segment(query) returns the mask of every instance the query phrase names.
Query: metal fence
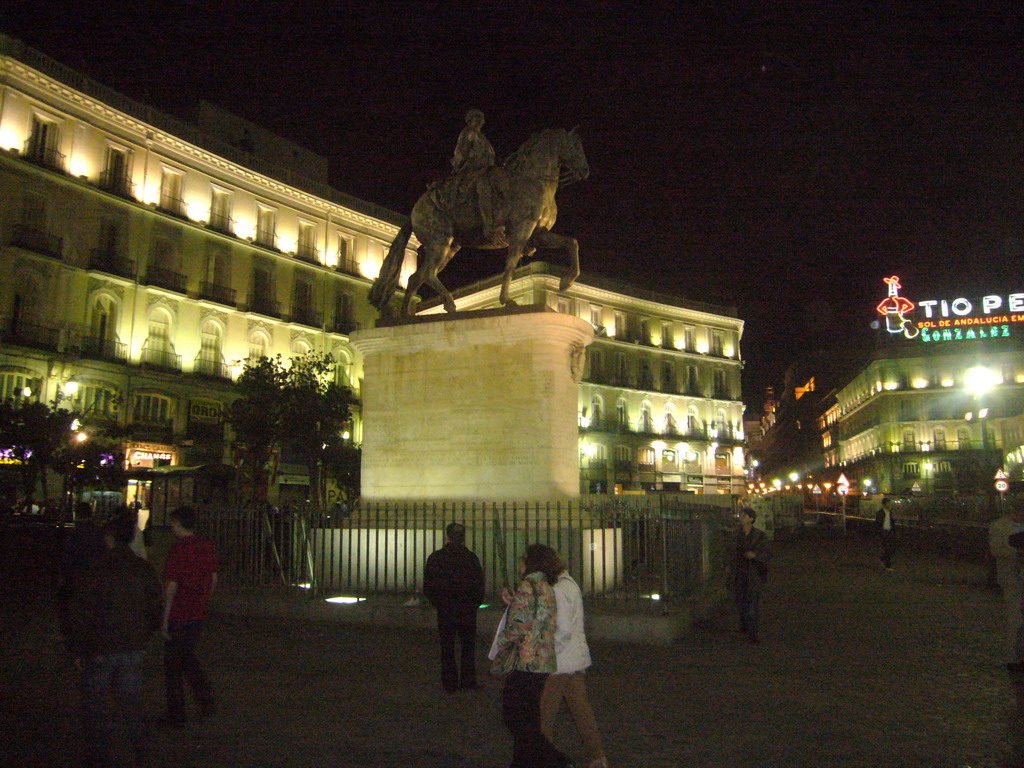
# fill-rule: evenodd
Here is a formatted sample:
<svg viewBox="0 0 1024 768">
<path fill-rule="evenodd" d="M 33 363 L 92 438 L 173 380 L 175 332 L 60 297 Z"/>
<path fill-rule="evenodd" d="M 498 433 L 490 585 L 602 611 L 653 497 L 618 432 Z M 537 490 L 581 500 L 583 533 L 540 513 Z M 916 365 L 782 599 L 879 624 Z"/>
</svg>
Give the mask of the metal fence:
<svg viewBox="0 0 1024 768">
<path fill-rule="evenodd" d="M 270 509 L 210 513 L 201 517 L 198 531 L 214 541 L 222 558 L 221 576 L 236 583 L 303 586 L 316 595 L 419 594 L 427 556 L 444 544 L 444 528 L 452 521 L 467 526 L 466 545 L 478 555 L 484 568 L 489 600 L 495 600 L 503 587 L 517 584 L 516 564 L 528 544 L 544 543 L 558 550 L 586 596 L 598 598 L 675 600 L 685 598 L 722 579 L 724 560 L 724 531 L 731 509 L 670 499 L 640 497 L 564 504 L 482 503 L 470 504 L 362 504 L 350 509 L 338 507 L 323 513 Z"/>
</svg>

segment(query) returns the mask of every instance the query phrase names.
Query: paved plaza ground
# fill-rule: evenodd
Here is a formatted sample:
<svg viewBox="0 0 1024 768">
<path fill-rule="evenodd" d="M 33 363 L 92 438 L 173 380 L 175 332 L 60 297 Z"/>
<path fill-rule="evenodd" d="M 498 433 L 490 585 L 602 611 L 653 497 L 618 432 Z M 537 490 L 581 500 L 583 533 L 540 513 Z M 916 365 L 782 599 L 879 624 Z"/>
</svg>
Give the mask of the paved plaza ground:
<svg viewBox="0 0 1024 768">
<path fill-rule="evenodd" d="M 820 540 L 776 543 L 761 647 L 742 643 L 730 605 L 725 606 L 690 637 L 667 647 L 592 643 L 594 666 L 587 680 L 613 768 L 789 766 L 993 766 L 1006 753 L 1003 724 L 1011 699 L 1000 662 L 1000 597 L 985 586 L 982 566 L 903 552 L 893 573 L 881 572 L 868 542 Z M 508 764 L 511 742 L 499 718 L 500 682 L 488 679 L 483 690 L 447 696 L 441 692 L 433 633 L 221 613 L 210 622 L 203 649 L 220 697 L 221 712 L 208 722 L 157 734 L 157 765 L 180 768 L 316 766 L 382 768 L 497 768 Z M 47 590 L 34 589 L 33 570 L 7 567 L 0 609 L 1 766 L 76 766 L 81 754 L 76 721 L 75 672 L 60 645 Z M 162 706 L 159 647 L 149 654 L 148 708 L 155 718 Z M 567 720 L 555 740 L 582 761 L 575 731 Z"/>
</svg>

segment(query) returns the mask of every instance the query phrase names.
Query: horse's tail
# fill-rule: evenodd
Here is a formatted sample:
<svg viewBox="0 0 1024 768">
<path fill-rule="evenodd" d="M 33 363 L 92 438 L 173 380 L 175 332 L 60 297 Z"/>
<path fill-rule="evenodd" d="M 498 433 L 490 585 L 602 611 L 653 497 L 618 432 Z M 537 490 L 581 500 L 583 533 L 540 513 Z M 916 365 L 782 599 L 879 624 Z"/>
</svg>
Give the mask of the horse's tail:
<svg viewBox="0 0 1024 768">
<path fill-rule="evenodd" d="M 369 295 L 370 303 L 381 312 L 391 298 L 397 288 L 402 266 L 404 262 L 405 250 L 412 233 L 412 223 L 406 223 L 392 242 L 387 255 L 384 260 L 378 276 L 372 286 Z"/>
</svg>

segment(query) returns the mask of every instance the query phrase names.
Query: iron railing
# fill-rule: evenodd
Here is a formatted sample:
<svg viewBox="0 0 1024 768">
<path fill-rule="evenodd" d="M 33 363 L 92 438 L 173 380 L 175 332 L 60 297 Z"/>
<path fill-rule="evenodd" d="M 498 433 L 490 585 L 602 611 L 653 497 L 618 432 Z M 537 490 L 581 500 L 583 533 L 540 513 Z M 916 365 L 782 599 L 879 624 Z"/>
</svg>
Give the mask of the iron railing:
<svg viewBox="0 0 1024 768">
<path fill-rule="evenodd" d="M 425 559 L 444 544 L 444 527 L 455 520 L 467 526 L 466 545 L 478 555 L 484 567 L 487 595 L 495 602 L 502 588 L 517 584 L 517 561 L 530 543 L 544 543 L 558 550 L 586 596 L 594 598 L 644 600 L 653 605 L 662 600 L 683 600 L 721 581 L 724 564 L 724 524 L 729 512 L 719 507 L 637 497 L 637 501 L 612 500 L 597 502 L 552 504 L 495 503 L 457 504 L 426 503 L 338 505 L 326 512 L 264 510 L 208 513 L 201 518 L 199 530 L 217 544 L 225 578 L 247 584 L 278 584 L 307 587 L 313 595 L 415 594 L 421 592 Z"/>
<path fill-rule="evenodd" d="M 14 223 L 9 244 L 58 259 L 62 257 L 62 238 L 39 229 L 20 223 Z"/>
<path fill-rule="evenodd" d="M 181 371 L 181 355 L 175 353 L 171 350 L 157 347 L 149 347 L 148 342 L 142 346 L 141 355 L 141 362 L 146 365 L 159 368 L 175 371 Z"/>
<path fill-rule="evenodd" d="M 151 265 L 147 268 L 145 284 L 156 286 L 179 293 L 183 294 L 187 293 L 187 276 L 162 267 Z"/>
<path fill-rule="evenodd" d="M 135 185 L 127 171 L 106 170 L 101 173 L 99 183 L 100 188 L 115 195 L 126 198 L 135 199 Z"/>
<path fill-rule="evenodd" d="M 124 362 L 127 358 L 126 344 L 113 339 L 94 336 L 82 336 L 80 343 L 80 353 L 83 357 Z"/>
<path fill-rule="evenodd" d="M 64 172 L 66 163 L 66 156 L 55 148 L 33 138 L 29 138 L 24 144 L 23 157 L 30 162 L 55 170 Z"/>
<path fill-rule="evenodd" d="M 89 261 L 89 269 L 100 271 L 128 279 L 134 279 L 136 264 L 134 260 L 122 257 L 112 253 L 107 248 L 96 248 L 91 251 Z"/>
<path fill-rule="evenodd" d="M 200 283 L 199 294 L 199 298 L 213 301 L 233 307 L 236 306 L 236 293 L 235 289 L 207 281 Z"/>
<path fill-rule="evenodd" d="M 56 327 L 25 322 L 11 318 L 3 322 L 0 328 L 0 341 L 6 343 L 34 347 L 51 350 L 58 350 L 61 338 L 61 330 Z"/>
<path fill-rule="evenodd" d="M 214 357 L 206 353 L 201 352 L 195 357 L 193 369 L 194 373 L 205 376 L 224 379 L 231 379 L 230 368 L 224 361 L 222 357 Z"/>
</svg>

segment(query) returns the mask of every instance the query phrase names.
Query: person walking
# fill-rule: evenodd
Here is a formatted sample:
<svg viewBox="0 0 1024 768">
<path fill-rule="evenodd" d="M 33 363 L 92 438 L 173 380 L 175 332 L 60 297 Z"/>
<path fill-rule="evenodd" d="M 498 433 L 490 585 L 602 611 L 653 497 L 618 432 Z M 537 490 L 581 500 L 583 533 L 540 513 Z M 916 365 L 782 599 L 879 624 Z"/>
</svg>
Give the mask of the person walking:
<svg viewBox="0 0 1024 768">
<path fill-rule="evenodd" d="M 512 653 L 515 657 L 513 670 L 506 677 L 502 695 L 502 719 L 513 738 L 513 754 L 510 768 L 572 768 L 568 757 L 555 748 L 542 730 L 540 710 L 542 695 L 548 676 L 557 671 L 555 640 L 557 602 L 552 586 L 563 569 L 556 552 L 544 544 L 529 545 L 520 566 L 521 581 L 514 595 L 504 589 L 501 596 L 508 606 L 504 626 L 495 639 L 492 654 Z"/>
<path fill-rule="evenodd" d="M 897 528 L 895 518 L 892 511 L 892 500 L 888 497 L 883 497 L 881 507 L 876 515 L 875 524 L 876 532 L 879 538 L 879 560 L 886 571 L 893 571 L 892 558 L 896 547 L 897 535 Z"/>
<path fill-rule="evenodd" d="M 479 558 L 465 546 L 466 527 L 454 521 L 446 527 L 446 544 L 430 555 L 425 566 L 423 592 L 437 612 L 437 624 L 441 650 L 441 672 L 443 689 L 448 693 L 477 688 L 475 654 L 477 613 L 484 596 L 484 575 Z M 457 667 L 455 648 L 457 638 L 460 646 L 460 661 Z"/>
<path fill-rule="evenodd" d="M 551 742 L 558 713 L 564 700 L 572 716 L 584 746 L 588 768 L 607 768 L 608 764 L 594 714 L 588 698 L 585 681 L 585 671 L 592 663 L 589 647 L 586 640 L 583 601 L 579 586 L 560 562 L 562 570 L 553 587 L 556 600 L 556 625 L 555 634 L 556 672 L 547 678 L 541 700 L 541 726 L 544 736 Z"/>
<path fill-rule="evenodd" d="M 750 643 L 755 645 L 759 643 L 760 603 L 767 576 L 768 561 L 771 557 L 770 544 L 764 531 L 754 527 L 756 513 L 751 507 L 743 507 L 740 511 L 740 526 L 735 540 L 732 570 L 734 594 L 739 614 L 741 630 L 746 636 Z"/>
<path fill-rule="evenodd" d="M 196 653 L 204 622 L 208 616 L 209 602 L 217 583 L 218 559 L 213 543 L 195 535 L 196 510 L 185 505 L 172 511 L 169 516 L 170 525 L 176 540 L 169 550 L 164 571 L 165 588 L 162 632 L 165 639 L 164 662 L 167 712 L 161 723 L 171 727 L 183 727 L 186 722 L 184 683 L 187 679 L 199 706 L 201 718 L 215 714 L 216 706 L 210 681 L 202 667 Z"/>
<path fill-rule="evenodd" d="M 86 767 L 97 768 L 114 765 L 113 738 L 115 731 L 110 702 L 115 701 L 125 721 L 134 752 L 134 764 L 139 768 L 150 765 L 150 734 L 142 714 L 142 666 L 146 646 L 158 630 L 161 618 L 161 589 L 156 573 L 150 564 L 139 558 L 129 549 L 134 521 L 128 516 L 118 515 L 102 528 L 107 549 L 81 577 L 69 599 L 66 625 L 67 641 L 80 671 L 81 713 L 87 752 Z"/>
</svg>

